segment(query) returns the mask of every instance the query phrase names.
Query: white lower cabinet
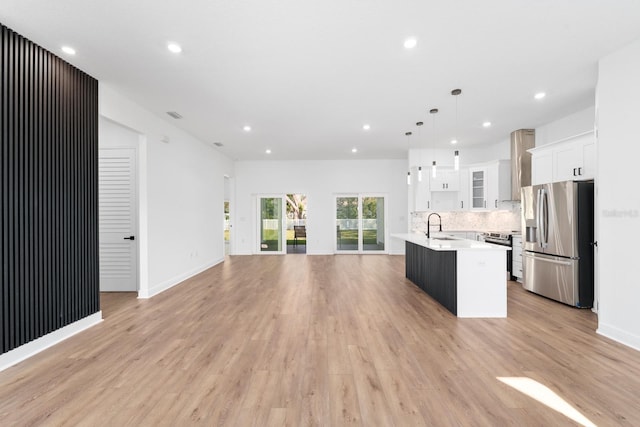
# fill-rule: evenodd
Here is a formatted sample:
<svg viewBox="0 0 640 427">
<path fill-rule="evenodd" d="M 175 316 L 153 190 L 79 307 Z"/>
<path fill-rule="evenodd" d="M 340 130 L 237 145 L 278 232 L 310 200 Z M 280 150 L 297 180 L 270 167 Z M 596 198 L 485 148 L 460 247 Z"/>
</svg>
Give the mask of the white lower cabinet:
<svg viewBox="0 0 640 427">
<path fill-rule="evenodd" d="M 512 236 L 512 270 L 511 275 L 515 277 L 517 281 L 522 282 L 523 276 L 522 251 L 522 240 L 521 236 Z"/>
</svg>

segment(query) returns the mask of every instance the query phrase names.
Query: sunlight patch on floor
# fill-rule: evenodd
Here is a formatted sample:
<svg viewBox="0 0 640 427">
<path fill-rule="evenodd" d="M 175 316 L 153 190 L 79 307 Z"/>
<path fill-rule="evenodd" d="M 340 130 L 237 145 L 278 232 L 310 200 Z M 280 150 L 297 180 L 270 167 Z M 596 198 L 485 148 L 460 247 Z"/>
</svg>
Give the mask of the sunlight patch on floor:
<svg viewBox="0 0 640 427">
<path fill-rule="evenodd" d="M 546 386 L 528 377 L 495 377 L 500 381 L 556 411 L 564 415 L 574 421 L 586 427 L 595 427 L 595 424 L 593 423 L 553 391 Z"/>
</svg>

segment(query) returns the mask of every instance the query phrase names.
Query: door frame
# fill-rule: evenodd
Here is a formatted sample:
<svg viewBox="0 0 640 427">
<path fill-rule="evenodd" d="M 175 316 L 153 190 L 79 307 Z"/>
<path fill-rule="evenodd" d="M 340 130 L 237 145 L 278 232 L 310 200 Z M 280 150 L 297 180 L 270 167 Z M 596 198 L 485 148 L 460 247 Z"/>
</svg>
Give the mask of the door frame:
<svg viewBox="0 0 640 427">
<path fill-rule="evenodd" d="M 234 255 L 234 234 L 233 230 L 234 220 L 233 212 L 234 206 L 234 187 L 235 183 L 234 178 L 227 174 L 223 174 L 223 178 L 224 192 L 223 201 L 229 203 L 229 241 L 227 249 L 224 237 L 224 223 L 225 219 L 224 204 L 223 207 L 223 239 L 222 246 L 223 244 L 222 252 L 226 259 L 226 255 Z M 228 254 L 224 251 L 228 250 Z"/>
</svg>

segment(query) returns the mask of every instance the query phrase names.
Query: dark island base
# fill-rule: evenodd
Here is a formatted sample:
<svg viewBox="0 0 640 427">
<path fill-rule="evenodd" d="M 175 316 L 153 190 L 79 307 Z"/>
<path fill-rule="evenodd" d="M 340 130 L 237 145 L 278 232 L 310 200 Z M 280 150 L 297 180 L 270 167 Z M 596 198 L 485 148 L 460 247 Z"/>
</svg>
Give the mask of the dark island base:
<svg viewBox="0 0 640 427">
<path fill-rule="evenodd" d="M 456 251 L 435 251 L 407 241 L 406 244 L 406 277 L 455 315 L 457 315 L 457 262 Z"/>
</svg>

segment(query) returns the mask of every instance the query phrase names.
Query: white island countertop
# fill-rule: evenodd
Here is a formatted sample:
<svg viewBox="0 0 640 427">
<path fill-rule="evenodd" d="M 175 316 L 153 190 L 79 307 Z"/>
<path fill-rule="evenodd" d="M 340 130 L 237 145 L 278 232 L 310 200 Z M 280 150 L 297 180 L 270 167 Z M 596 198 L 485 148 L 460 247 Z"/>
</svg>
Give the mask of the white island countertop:
<svg viewBox="0 0 640 427">
<path fill-rule="evenodd" d="M 504 246 L 478 241 L 448 236 L 444 233 L 432 233 L 430 238 L 427 238 L 425 234 L 419 233 L 395 233 L 390 236 L 396 238 L 403 240 L 419 245 L 432 250 L 441 251 L 477 250 L 480 251 L 495 250 L 510 251 L 510 247 Z"/>
</svg>

